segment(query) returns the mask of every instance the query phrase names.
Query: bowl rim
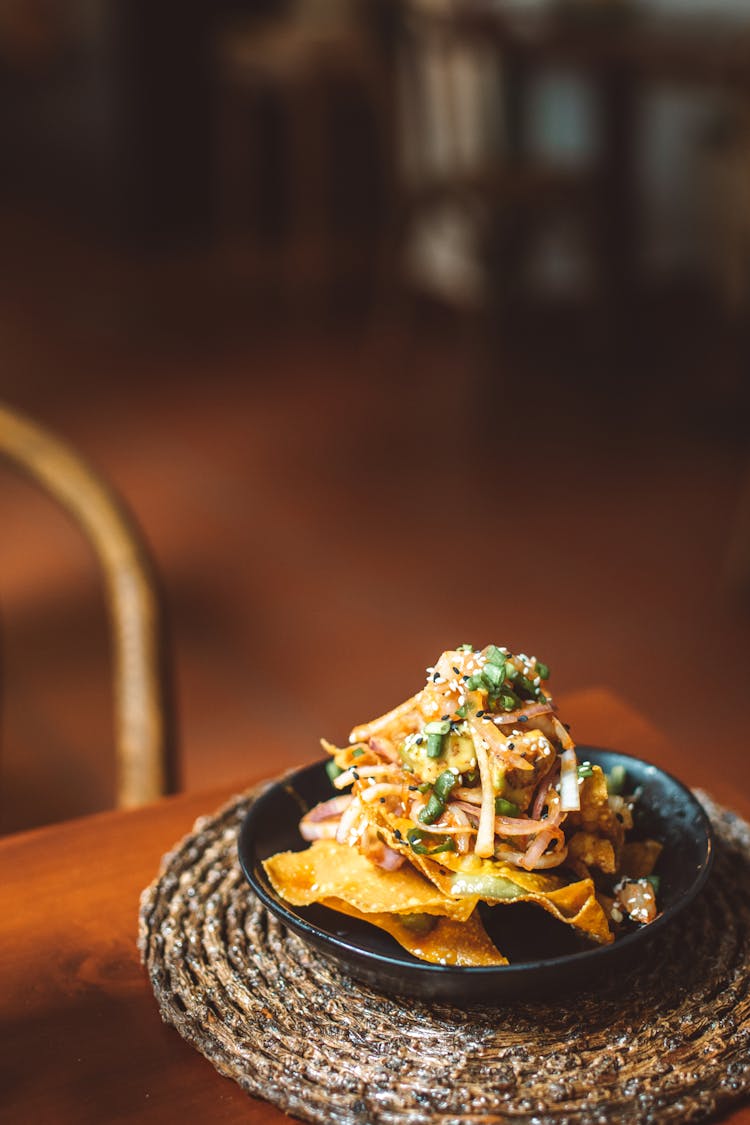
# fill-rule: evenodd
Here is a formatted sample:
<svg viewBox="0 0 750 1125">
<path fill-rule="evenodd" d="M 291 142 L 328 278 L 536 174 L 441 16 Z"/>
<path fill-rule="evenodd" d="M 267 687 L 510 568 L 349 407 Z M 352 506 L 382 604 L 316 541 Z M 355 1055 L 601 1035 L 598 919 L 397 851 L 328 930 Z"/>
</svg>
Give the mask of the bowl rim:
<svg viewBox="0 0 750 1125">
<path fill-rule="evenodd" d="M 693 901 L 704 886 L 712 869 L 715 853 L 715 837 L 709 817 L 701 803 L 685 784 L 668 771 L 648 761 L 620 751 L 587 744 L 577 744 L 579 758 L 588 753 L 611 755 L 653 770 L 677 787 L 686 801 L 696 812 L 705 836 L 704 855 L 694 879 L 674 903 L 651 922 L 607 945 L 595 945 L 588 949 L 553 957 L 493 966 L 468 966 L 440 965 L 418 960 L 404 951 L 403 955 L 381 953 L 361 947 L 357 942 L 328 933 L 295 912 L 293 907 L 277 898 L 254 850 L 251 857 L 247 853 L 254 822 L 265 804 L 274 796 L 279 787 L 289 789 L 301 775 L 324 770 L 327 759 L 320 759 L 287 773 L 271 783 L 257 797 L 243 818 L 237 843 L 240 866 L 253 891 L 268 910 L 283 923 L 317 948 L 324 948 L 333 956 L 355 957 L 373 966 L 415 972 L 442 978 L 456 974 L 462 977 L 500 979 L 538 974 L 541 970 L 574 969 L 584 961 L 598 966 L 636 944 L 652 937 L 668 925 Z M 256 865 L 263 875 L 256 877 Z M 347 917 L 331 911 L 337 918 Z"/>
</svg>

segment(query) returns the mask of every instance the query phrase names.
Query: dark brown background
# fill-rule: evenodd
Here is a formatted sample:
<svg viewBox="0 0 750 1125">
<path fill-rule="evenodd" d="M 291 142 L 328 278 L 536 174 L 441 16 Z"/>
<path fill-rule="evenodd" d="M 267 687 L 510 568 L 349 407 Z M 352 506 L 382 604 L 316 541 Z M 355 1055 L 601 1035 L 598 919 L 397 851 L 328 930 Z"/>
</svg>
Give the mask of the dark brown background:
<svg viewBox="0 0 750 1125">
<path fill-rule="evenodd" d="M 467 640 L 533 651 L 549 663 L 557 693 L 607 684 L 656 722 L 680 748 L 687 781 L 745 784 L 750 576 L 750 470 L 748 463 L 747 312 L 729 302 L 707 260 L 654 272 L 644 243 L 634 276 L 620 270 L 622 250 L 595 221 L 591 257 L 627 285 L 546 290 L 531 283 L 509 293 L 494 273 L 482 299 L 469 305 L 412 282 L 400 266 L 405 218 L 428 206 L 398 183 L 392 31 L 359 6 L 324 60 L 287 47 L 299 37 L 292 11 L 280 6 L 214 5 L 103 5 L 94 27 L 51 5 L 10 6 L 0 26 L 0 144 L 5 166 L 0 199 L 0 385 L 3 397 L 71 439 L 119 489 L 144 529 L 161 571 L 171 620 L 184 787 L 217 786 L 315 753 L 319 736 L 342 740 L 351 725 L 393 705 L 415 688 L 441 649 Z M 102 590 L 91 554 L 59 512 L 30 486 L 2 470 L 2 616 L 2 831 L 105 808 L 113 798 L 109 662 Z M 515 203 L 486 176 L 480 186 L 501 229 L 509 214 L 532 239 L 545 222 L 534 175 L 519 189 L 517 156 L 506 160 Z M 258 52 L 272 70 L 268 85 L 250 95 L 219 60 L 226 42 Z M 723 91 L 718 124 L 742 119 L 743 96 Z M 695 97 L 713 105 L 699 54 L 689 57 Z M 620 183 L 626 207 L 648 193 L 638 158 L 634 183 Z M 625 134 L 604 131 L 613 159 L 632 157 Z M 583 208 L 584 221 L 596 219 L 603 197 L 595 191 Z M 736 133 L 719 129 L 711 143 L 732 145 Z M 649 123 L 647 108 L 633 124 L 639 137 Z"/>
</svg>

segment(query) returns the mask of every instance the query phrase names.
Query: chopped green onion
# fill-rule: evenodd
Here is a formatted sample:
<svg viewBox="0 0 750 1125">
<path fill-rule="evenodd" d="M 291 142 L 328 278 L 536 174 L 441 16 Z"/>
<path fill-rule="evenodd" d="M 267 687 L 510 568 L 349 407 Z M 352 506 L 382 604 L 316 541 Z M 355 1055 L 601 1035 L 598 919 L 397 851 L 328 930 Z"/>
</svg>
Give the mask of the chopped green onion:
<svg viewBox="0 0 750 1125">
<path fill-rule="evenodd" d="M 431 798 L 427 802 L 419 817 L 424 825 L 431 825 L 445 813 L 445 802 L 448 798 L 449 794 L 459 779 L 457 775 L 453 773 L 452 769 L 444 769 L 433 786 Z"/>
<path fill-rule="evenodd" d="M 415 854 L 430 856 L 447 851 L 456 852 L 456 845 L 452 838 L 448 837 L 431 848 L 422 842 L 427 838 L 431 843 L 435 841 L 435 837 L 428 834 L 417 828 L 413 828 L 407 834 L 407 839 Z"/>
<path fill-rule="evenodd" d="M 483 688 L 483 680 L 481 674 L 475 673 L 470 675 L 466 683 L 467 690 L 474 691 Z"/>
<path fill-rule="evenodd" d="M 549 668 L 545 663 L 536 660 L 537 673 L 542 680 L 547 680 L 549 677 Z"/>
<path fill-rule="evenodd" d="M 423 794 L 431 790 L 432 787 L 430 783 L 422 783 L 417 787 L 419 792 Z"/>
<path fill-rule="evenodd" d="M 331 759 L 326 763 L 325 770 L 330 780 L 332 781 L 344 771 L 339 767 L 333 759 Z"/>
<path fill-rule="evenodd" d="M 432 824 L 440 817 L 445 810 L 445 803 L 434 791 L 425 806 L 419 813 L 418 818 L 422 824 Z"/>
<path fill-rule="evenodd" d="M 461 719 L 465 719 L 467 716 L 467 712 L 468 704 L 464 702 L 456 711 L 456 715 Z"/>
<path fill-rule="evenodd" d="M 521 811 L 518 805 L 501 797 L 495 797 L 495 814 L 499 816 L 518 817 Z"/>
<path fill-rule="evenodd" d="M 474 652 L 473 645 L 466 643 L 457 646 L 456 651 L 469 653 Z"/>
<path fill-rule="evenodd" d="M 424 728 L 424 731 L 428 736 L 433 734 L 446 735 L 450 730 L 450 720 L 441 720 L 427 723 Z"/>
<path fill-rule="evenodd" d="M 362 756 L 365 752 L 363 748 L 359 747 L 352 750 L 351 755 L 352 758 L 358 758 Z"/>
<path fill-rule="evenodd" d="M 655 894 L 658 894 L 660 887 L 660 875 L 650 875 L 646 877 L 646 881 L 650 883 L 654 890 Z"/>
<path fill-rule="evenodd" d="M 428 734 L 426 754 L 429 759 L 436 759 L 440 757 L 442 753 L 444 736 L 439 734 Z"/>
<path fill-rule="evenodd" d="M 446 801 L 452 790 L 458 782 L 458 775 L 449 769 L 442 772 L 438 777 L 434 784 L 433 791 L 438 798 L 442 801 Z"/>
<path fill-rule="evenodd" d="M 472 769 L 464 772 L 462 775 L 462 784 L 467 787 L 469 787 L 477 785 L 480 777 L 478 769 Z"/>
<path fill-rule="evenodd" d="M 504 653 L 502 653 L 498 647 L 494 645 L 489 645 L 484 651 L 488 663 L 502 668 L 506 662 L 506 658 Z"/>
<path fill-rule="evenodd" d="M 520 689 L 524 691 L 529 695 L 536 696 L 537 692 L 537 689 L 531 681 L 523 674 L 519 672 L 516 682 L 516 690 Z"/>
<path fill-rule="evenodd" d="M 593 768 L 590 762 L 586 761 L 578 765 L 578 779 L 585 779 L 593 776 Z"/>
<path fill-rule="evenodd" d="M 504 711 L 512 711 L 521 705 L 521 700 L 512 692 L 502 692 L 499 697 L 499 702 Z"/>
<path fill-rule="evenodd" d="M 498 666 L 497 664 L 488 662 L 483 668 L 481 674 L 483 679 L 488 686 L 489 691 L 497 690 L 503 682 L 505 678 L 505 664 Z"/>
<path fill-rule="evenodd" d="M 607 776 L 607 787 L 609 795 L 619 795 L 623 793 L 626 781 L 626 769 L 621 765 L 616 765 L 611 770 Z"/>
<path fill-rule="evenodd" d="M 395 915 L 403 926 L 414 933 L 421 935 L 429 933 L 437 923 L 437 918 L 431 915 L 422 913 Z"/>
</svg>

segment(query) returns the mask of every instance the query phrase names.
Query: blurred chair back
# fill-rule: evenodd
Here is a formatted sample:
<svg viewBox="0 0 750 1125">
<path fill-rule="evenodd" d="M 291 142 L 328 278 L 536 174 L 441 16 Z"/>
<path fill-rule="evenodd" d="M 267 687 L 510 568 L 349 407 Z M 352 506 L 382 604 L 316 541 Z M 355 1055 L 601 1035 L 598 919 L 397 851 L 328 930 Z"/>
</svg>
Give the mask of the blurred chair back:
<svg viewBox="0 0 750 1125">
<path fill-rule="evenodd" d="M 111 625 L 114 665 L 115 732 L 117 761 L 116 799 L 119 807 L 131 807 L 153 801 L 174 787 L 173 728 L 165 655 L 164 628 L 153 568 L 138 530 L 114 493 L 72 447 L 29 419 L 0 402 L 0 455 L 45 489 L 73 518 L 91 545 L 103 570 Z"/>
</svg>

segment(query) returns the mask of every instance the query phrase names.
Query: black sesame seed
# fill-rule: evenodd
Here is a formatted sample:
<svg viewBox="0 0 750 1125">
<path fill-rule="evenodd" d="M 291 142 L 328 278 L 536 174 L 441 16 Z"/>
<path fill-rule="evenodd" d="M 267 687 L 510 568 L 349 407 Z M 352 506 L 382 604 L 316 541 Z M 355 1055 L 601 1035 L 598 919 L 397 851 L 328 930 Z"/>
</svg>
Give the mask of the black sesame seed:
<svg viewBox="0 0 750 1125">
<path fill-rule="evenodd" d="M 411 791 L 418 791 L 418 786 L 414 785 L 409 785 L 408 788 Z"/>
<path fill-rule="evenodd" d="M 432 677 L 433 681 L 433 682 L 437 682 L 440 678 L 440 674 L 437 672 L 435 672 Z"/>
<path fill-rule="evenodd" d="M 355 780 L 359 780 L 360 778 L 359 774 L 356 770 L 352 770 L 352 775 Z"/>
<path fill-rule="evenodd" d="M 513 750 L 515 746 L 515 744 L 514 743 L 509 741 L 507 744 L 508 749 Z"/>
<path fill-rule="evenodd" d="M 450 719 L 450 714 L 445 714 L 441 716 L 441 721 L 446 721 Z"/>
<path fill-rule="evenodd" d="M 460 675 L 460 669 L 456 668 L 458 667 L 453 666 L 452 669 L 455 675 Z"/>
<path fill-rule="evenodd" d="M 477 718 L 481 718 L 485 715 L 485 711 L 480 709 L 477 713 Z"/>
<path fill-rule="evenodd" d="M 521 722 L 528 722 L 528 716 L 524 715 L 518 717 L 518 721 Z"/>
<path fill-rule="evenodd" d="M 382 797 L 379 799 L 380 803 L 385 803 L 386 798 L 384 797 Z"/>
<path fill-rule="evenodd" d="M 394 835 L 396 839 L 400 840 L 402 839 L 402 835 L 399 829 L 396 828 L 394 831 Z"/>
</svg>

